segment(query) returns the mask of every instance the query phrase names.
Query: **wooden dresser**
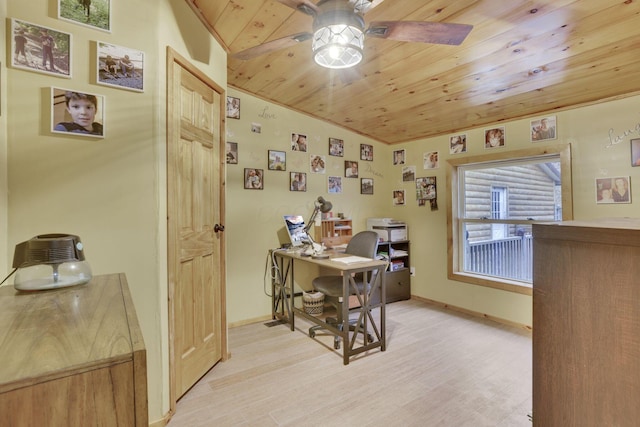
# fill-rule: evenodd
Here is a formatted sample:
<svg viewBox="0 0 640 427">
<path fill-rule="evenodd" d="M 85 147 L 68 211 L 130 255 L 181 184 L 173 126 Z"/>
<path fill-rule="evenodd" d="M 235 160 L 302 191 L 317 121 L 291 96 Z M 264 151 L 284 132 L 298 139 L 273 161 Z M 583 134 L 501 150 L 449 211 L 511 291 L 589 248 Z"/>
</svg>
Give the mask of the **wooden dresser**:
<svg viewBox="0 0 640 427">
<path fill-rule="evenodd" d="M 570 221 L 555 225 L 533 225 L 534 250 L 533 304 L 533 426 L 548 427 L 568 427 L 637 426 L 640 422 L 640 219 L 619 218 L 594 221 Z"/>
<path fill-rule="evenodd" d="M 0 426 L 123 426 L 148 426 L 146 351 L 124 273 L 95 277 L 85 285 L 54 290 L 26 293 L 17 291 L 10 285 L 0 286 Z"/>
</svg>

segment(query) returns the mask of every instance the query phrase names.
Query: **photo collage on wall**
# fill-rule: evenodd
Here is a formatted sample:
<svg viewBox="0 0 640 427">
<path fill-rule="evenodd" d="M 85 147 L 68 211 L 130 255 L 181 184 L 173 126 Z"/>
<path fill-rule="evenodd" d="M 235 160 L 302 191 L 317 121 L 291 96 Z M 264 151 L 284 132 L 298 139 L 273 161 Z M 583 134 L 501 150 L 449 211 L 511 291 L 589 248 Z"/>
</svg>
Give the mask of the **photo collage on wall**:
<svg viewBox="0 0 640 427">
<path fill-rule="evenodd" d="M 408 155 L 405 149 L 392 150 L 392 165 L 401 167 L 401 181 L 415 183 L 416 198 L 417 206 L 426 206 L 428 203 L 432 210 L 438 209 L 436 176 L 417 177 L 416 167 L 410 164 L 409 159 L 414 157 Z M 532 143 L 542 142 L 557 139 L 557 123 L 556 116 L 548 116 L 534 119 L 530 121 L 530 133 L 528 137 Z M 475 142 L 475 147 L 482 147 L 487 150 L 503 148 L 507 145 L 505 126 L 494 126 L 483 130 L 483 140 Z M 474 145 L 473 141 L 469 142 L 468 133 L 458 133 L 448 136 L 448 147 L 450 155 L 457 155 L 466 154 Z M 435 150 L 423 152 L 422 161 L 424 170 L 436 170 L 440 168 L 440 152 Z M 403 188 L 393 189 L 392 200 L 393 206 L 406 206 L 406 193 Z M 640 138 L 632 149 L 632 158 L 640 167 Z M 365 151 L 361 149 L 361 159 L 365 158 Z"/>
<path fill-rule="evenodd" d="M 289 138 L 286 146 L 281 149 L 268 149 L 266 156 L 266 169 L 260 165 L 254 165 L 243 169 L 243 188 L 249 190 L 261 190 L 265 188 L 265 173 L 280 172 L 288 171 L 291 165 L 287 182 L 289 192 L 308 192 L 308 173 L 313 174 L 326 175 L 326 192 L 330 194 L 341 194 L 344 190 L 345 179 L 360 179 L 360 193 L 364 195 L 370 195 L 374 194 L 373 178 L 361 177 L 358 160 L 342 160 L 342 169 L 344 176 L 335 175 L 334 171 L 338 168 L 335 160 L 331 160 L 332 157 L 345 157 L 345 142 L 342 138 L 330 137 L 326 146 L 327 154 L 318 154 L 310 151 L 310 143 L 309 134 L 302 129 L 297 129 L 287 134 Z M 236 141 L 227 141 L 225 151 L 226 165 L 237 165 L 240 161 L 240 144 Z M 226 96 L 226 118 L 241 119 L 241 99 L 237 97 Z M 373 145 L 359 144 L 360 159 L 366 161 L 373 161 Z M 262 125 L 253 122 L 251 132 L 260 134 Z M 313 148 L 317 149 L 318 138 L 314 137 Z M 309 166 L 307 171 L 299 167 L 305 163 Z M 333 173 L 329 174 L 329 164 Z M 305 161 L 300 155 L 307 156 Z M 254 129 L 257 125 L 260 130 Z"/>
<path fill-rule="evenodd" d="M 62 31 L 54 27 L 12 18 L 10 29 L 11 34 L 9 55 L 11 68 L 45 74 L 52 77 L 69 79 L 73 78 L 74 49 L 73 34 Z M 77 137 L 105 138 L 108 128 L 106 112 L 106 96 L 69 85 L 52 84 L 50 88 L 49 113 L 42 118 L 52 135 L 63 135 Z M 92 80 L 87 83 L 140 92 L 144 92 L 144 52 L 131 48 L 95 40 L 89 42 L 88 48 L 95 52 L 96 64 L 91 64 L 88 60 L 83 66 L 96 71 Z M 111 0 L 93 0 L 89 2 L 79 2 L 75 0 L 57 0 L 57 19 L 95 30 L 111 33 Z"/>
</svg>

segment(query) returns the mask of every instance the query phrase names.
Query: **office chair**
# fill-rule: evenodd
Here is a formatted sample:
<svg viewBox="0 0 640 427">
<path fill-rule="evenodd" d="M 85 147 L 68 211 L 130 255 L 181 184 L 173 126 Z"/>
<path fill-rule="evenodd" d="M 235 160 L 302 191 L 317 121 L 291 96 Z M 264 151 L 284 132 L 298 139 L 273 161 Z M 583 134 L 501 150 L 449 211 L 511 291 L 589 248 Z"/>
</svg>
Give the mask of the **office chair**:
<svg viewBox="0 0 640 427">
<path fill-rule="evenodd" d="M 313 288 L 317 291 L 322 292 L 325 296 L 325 302 L 333 306 L 336 310 L 337 318 L 327 318 L 326 323 L 336 324 L 340 330 L 343 322 L 342 311 L 342 303 L 349 304 L 349 300 L 342 302 L 343 292 L 343 277 L 338 275 L 317 276 L 312 282 Z M 377 252 L 379 235 L 373 231 L 362 231 L 353 236 L 349 242 L 345 250 L 346 254 L 375 259 Z M 367 283 L 366 277 L 361 276 L 365 273 L 360 273 L 353 277 L 360 294 L 369 289 L 364 290 L 365 283 Z M 317 330 L 324 329 L 320 324 L 309 329 L 309 336 L 313 338 Z M 334 341 L 334 349 L 340 349 L 340 337 L 336 335 Z M 355 295 L 355 291 L 350 289 L 349 295 Z M 350 325 L 350 330 L 355 330 L 355 325 Z M 373 341 L 372 337 L 369 334 L 369 340 Z"/>
</svg>

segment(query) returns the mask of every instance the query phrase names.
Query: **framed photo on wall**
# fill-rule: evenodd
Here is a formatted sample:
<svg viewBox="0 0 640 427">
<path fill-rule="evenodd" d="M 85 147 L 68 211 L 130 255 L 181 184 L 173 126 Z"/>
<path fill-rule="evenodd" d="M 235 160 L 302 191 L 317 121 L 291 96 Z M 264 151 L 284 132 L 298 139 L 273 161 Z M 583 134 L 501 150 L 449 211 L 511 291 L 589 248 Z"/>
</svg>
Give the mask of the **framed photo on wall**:
<svg viewBox="0 0 640 427">
<path fill-rule="evenodd" d="M 72 35 L 67 33 L 12 18 L 11 23 L 11 64 L 12 68 L 27 70 L 52 75 L 57 77 L 72 78 Z"/>
<path fill-rule="evenodd" d="M 439 153 L 436 151 L 432 151 L 434 152 L 429 152 L 423 153 L 423 168 L 426 169 L 434 169 L 439 168 Z"/>
<path fill-rule="evenodd" d="M 618 177 L 596 178 L 596 204 L 622 203 L 631 203 L 630 180 L 630 176 L 616 176 Z"/>
<path fill-rule="evenodd" d="M 96 82 L 103 85 L 140 92 L 144 92 L 144 52 L 99 41 L 96 41 Z"/>
<path fill-rule="evenodd" d="M 631 166 L 636 167 L 636 166 L 640 166 L 640 139 L 632 139 L 630 140 L 631 152 Z"/>
<path fill-rule="evenodd" d="M 334 138 L 329 138 L 329 155 L 343 157 L 344 153 L 344 141 L 340 139 Z"/>
<path fill-rule="evenodd" d="M 404 206 L 405 204 L 405 190 L 403 189 L 396 189 L 398 190 L 393 190 L 393 205 L 396 206 Z"/>
<path fill-rule="evenodd" d="M 111 31 L 111 0 L 58 0 L 58 18 L 64 20 L 92 28 L 109 32 Z"/>
<path fill-rule="evenodd" d="M 290 191 L 299 191 L 306 192 L 306 173 L 302 172 L 290 172 Z"/>
<path fill-rule="evenodd" d="M 530 121 L 531 136 L 531 142 L 537 142 L 556 139 L 556 116 L 549 116 L 541 119 Z"/>
<path fill-rule="evenodd" d="M 456 154 L 465 153 L 467 150 L 466 142 L 467 138 L 467 134 L 461 134 L 457 135 L 450 136 L 449 142 L 450 146 L 450 151 L 449 149 L 450 154 Z"/>
<path fill-rule="evenodd" d="M 411 182 L 415 181 L 416 173 L 416 166 L 411 165 L 413 166 L 403 166 L 402 169 L 402 181 L 405 182 Z"/>
<path fill-rule="evenodd" d="M 264 169 L 246 168 L 244 170 L 244 189 L 261 190 L 264 188 Z"/>
<path fill-rule="evenodd" d="M 226 117 L 234 119 L 240 119 L 240 99 L 236 97 L 227 96 L 226 105 Z"/>
<path fill-rule="evenodd" d="M 405 161 L 406 153 L 404 149 L 400 149 L 402 150 L 394 150 L 393 153 L 393 165 L 404 165 Z"/>
<path fill-rule="evenodd" d="M 238 164 L 238 143 L 236 142 L 226 142 L 226 163 L 229 164 Z"/>
<path fill-rule="evenodd" d="M 104 102 L 104 96 L 66 89 L 51 87 L 51 131 L 54 133 L 63 133 L 69 135 L 103 138 L 105 134 Z"/>
<path fill-rule="evenodd" d="M 268 150 L 268 169 L 271 170 L 286 171 L 286 154 L 284 151 Z"/>
<path fill-rule="evenodd" d="M 342 177 L 338 176 L 329 176 L 328 179 L 328 193 L 333 194 L 342 193 Z"/>
<path fill-rule="evenodd" d="M 371 195 L 374 194 L 374 182 L 372 178 L 361 178 L 361 194 Z"/>
<path fill-rule="evenodd" d="M 344 162 L 345 168 L 345 172 L 344 176 L 347 178 L 358 178 L 358 162 L 356 161 L 348 161 L 348 160 Z"/>
<path fill-rule="evenodd" d="M 291 133 L 291 150 L 293 151 L 297 151 L 306 152 L 307 150 L 307 135 L 299 133 Z"/>
<path fill-rule="evenodd" d="M 319 173 L 324 174 L 326 165 L 325 156 L 319 155 L 310 155 L 310 169 L 312 173 Z"/>
<path fill-rule="evenodd" d="M 505 147 L 505 127 L 495 127 L 497 128 L 486 129 L 484 133 L 485 137 L 485 149 L 488 149 L 500 147 Z"/>
<path fill-rule="evenodd" d="M 366 161 L 373 161 L 373 146 L 368 144 L 360 144 L 360 159 Z"/>
</svg>

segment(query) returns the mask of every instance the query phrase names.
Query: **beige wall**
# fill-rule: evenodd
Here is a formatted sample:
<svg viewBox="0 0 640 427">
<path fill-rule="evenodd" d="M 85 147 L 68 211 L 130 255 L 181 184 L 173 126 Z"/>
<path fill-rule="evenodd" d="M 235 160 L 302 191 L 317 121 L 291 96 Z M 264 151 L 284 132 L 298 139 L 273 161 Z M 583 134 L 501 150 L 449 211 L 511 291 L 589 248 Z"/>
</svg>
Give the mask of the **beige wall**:
<svg viewBox="0 0 640 427">
<path fill-rule="evenodd" d="M 408 222 L 411 242 L 411 262 L 416 271 L 411 294 L 523 325 L 532 325 L 532 304 L 529 296 L 447 280 L 446 213 L 446 159 L 450 158 L 447 135 L 389 147 L 381 146 L 362 137 L 332 126 L 320 123 L 230 88 L 228 94 L 241 98 L 241 119 L 227 121 L 227 140 L 239 143 L 239 164 L 227 166 L 228 225 L 228 311 L 230 325 L 269 314 L 269 300 L 263 293 L 265 260 L 268 249 L 278 246 L 276 232 L 281 226 L 281 215 L 285 213 L 300 213 L 308 217 L 311 213 L 313 200 L 320 194 L 335 204 L 334 212 L 344 212 L 353 218 L 355 231 L 364 230 L 367 217 L 391 217 Z M 595 177 L 631 176 L 632 192 L 640 169 L 631 167 L 629 140 L 635 137 L 640 138 L 640 112 L 637 107 L 640 96 L 625 99 L 557 113 L 558 139 L 536 144 L 545 145 L 570 143 L 572 147 L 574 190 L 574 217 L 578 219 L 613 216 L 638 216 L 640 212 L 635 204 L 595 205 Z M 345 193 L 339 195 L 327 194 L 326 175 L 309 174 L 308 157 L 289 150 L 289 133 L 296 131 L 310 134 L 310 153 L 327 155 L 330 170 L 341 176 L 343 160 L 359 160 L 360 177 L 373 177 L 375 184 L 374 196 L 359 195 L 359 180 L 343 179 Z M 392 151 L 406 148 L 407 165 L 416 165 L 416 176 L 437 176 L 439 210 L 416 206 L 413 182 L 402 182 L 401 167 L 392 165 Z M 307 193 L 292 193 L 288 191 L 288 173 L 266 170 L 267 149 L 287 151 L 287 171 L 306 171 L 310 180 Z M 549 114 L 505 123 L 507 146 L 493 150 L 514 150 L 532 147 L 529 137 L 529 122 Z M 461 129 L 467 136 L 467 153 L 455 156 L 471 156 L 487 153 L 483 143 L 484 129 L 489 127 Z M 265 190 L 243 190 L 242 173 L 244 167 L 265 168 Z M 347 150 L 344 158 L 328 156 L 328 136 L 344 139 Z M 438 169 L 427 170 L 423 169 L 423 155 L 431 151 L 439 151 L 440 165 Z M 374 144 L 374 163 L 360 161 L 357 149 L 360 143 Z M 407 203 L 402 208 L 391 205 L 393 189 L 406 189 Z M 262 123 L 262 134 L 251 134 L 250 129 L 252 122 Z M 610 128 L 613 135 L 623 136 L 618 144 L 610 145 Z"/>
<path fill-rule="evenodd" d="M 604 205 L 595 205 L 595 177 L 631 176 L 632 197 L 640 197 L 640 192 L 634 190 L 634 185 L 640 185 L 638 179 L 640 168 L 631 167 L 629 139 L 640 138 L 640 111 L 637 106 L 640 98 L 636 96 L 622 100 L 556 113 L 558 136 L 556 140 L 536 144 L 570 143 L 572 147 L 574 218 L 579 219 L 605 217 L 640 216 L 639 199 L 630 204 Z M 443 161 L 449 158 L 448 135 L 406 144 L 393 149 L 406 148 L 410 164 L 416 164 L 421 176 L 421 160 L 424 152 L 436 150 L 440 152 L 441 166 L 436 172 L 439 194 L 438 202 L 440 209 L 435 212 L 416 207 L 414 203 L 410 203 L 404 208 L 396 210 L 398 216 L 410 224 L 410 237 L 412 241 L 412 262 L 416 267 L 416 275 L 412 282 L 412 293 L 416 295 L 518 323 L 532 325 L 532 310 L 531 297 L 449 280 L 446 273 L 446 200 L 448 196 L 444 191 L 446 176 Z M 513 150 L 531 147 L 529 140 L 529 121 L 549 114 L 505 123 L 506 133 L 506 146 L 497 150 Z M 460 130 L 467 133 L 467 153 L 455 156 L 468 156 L 482 154 L 491 150 L 484 150 L 483 133 L 486 127 Z M 620 143 L 610 146 L 610 129 L 615 136 L 622 136 Z M 631 135 L 624 136 L 631 129 Z"/>
<path fill-rule="evenodd" d="M 301 214 L 308 220 L 313 210 L 313 202 L 321 195 L 334 204 L 334 213 L 341 212 L 352 218 L 355 231 L 365 230 L 365 218 L 375 215 L 390 215 L 392 210 L 384 208 L 387 201 L 382 195 L 390 192 L 390 183 L 384 171 L 389 149 L 374 141 L 356 134 L 231 89 L 226 94 L 242 99 L 240 119 L 227 119 L 227 142 L 238 142 L 239 164 L 227 164 L 227 211 L 226 215 L 227 263 L 227 284 L 228 320 L 231 325 L 264 318 L 270 314 L 270 299 L 265 296 L 265 291 L 270 285 L 265 280 L 265 263 L 269 249 L 279 247 L 280 243 L 288 242 L 284 229 L 283 214 Z M 374 178 L 375 195 L 360 195 L 360 178 L 344 178 L 344 160 L 359 160 L 360 177 Z M 265 169 L 264 190 L 244 190 L 244 167 Z M 286 171 L 270 171 L 267 167 L 267 157 L 270 150 L 286 151 Z M 289 192 L 289 174 L 296 171 L 307 173 L 307 192 Z M 308 152 L 295 152 L 290 149 L 291 133 L 307 134 Z M 326 174 L 311 174 L 309 168 L 311 154 L 325 155 Z M 329 137 L 343 139 L 345 148 L 344 157 L 328 156 Z M 343 194 L 328 194 L 327 177 L 331 175 L 343 177 Z M 360 143 L 374 145 L 374 162 L 360 161 Z M 253 123 L 261 125 L 261 133 L 252 133 L 251 128 Z"/>
<path fill-rule="evenodd" d="M 126 272 L 148 349 L 150 421 L 161 419 L 168 410 L 165 142 L 166 46 L 170 45 L 196 65 L 221 86 L 226 87 L 226 55 L 196 19 L 183 0 L 136 0 L 126 5 L 113 1 L 113 26 L 111 34 L 57 20 L 56 0 L 29 2 L 10 0 L 0 3 L 1 14 L 73 33 L 73 79 L 65 79 L 9 68 L 3 59 L 0 74 L 0 245 L 0 273 L 8 272 L 14 245 L 39 233 L 66 232 L 79 234 L 85 243 L 87 256 L 95 274 Z M 227 120 L 227 139 L 240 145 L 240 164 L 227 167 L 227 319 L 232 325 L 270 316 L 270 300 L 265 295 L 264 269 L 268 249 L 278 245 L 283 213 L 300 213 L 308 217 L 319 194 L 333 202 L 335 210 L 353 218 L 355 231 L 364 230 L 366 217 L 389 216 L 409 222 L 413 265 L 417 269 L 411 291 L 416 295 L 523 324 L 531 324 L 531 297 L 446 280 L 446 204 L 444 162 L 448 156 L 447 135 L 391 147 L 230 89 L 229 94 L 241 98 L 241 120 Z M 638 216 L 636 205 L 595 206 L 594 178 L 618 175 L 631 176 L 633 190 L 640 168 L 630 168 L 629 139 L 638 136 L 638 96 L 629 99 L 558 113 L 558 142 L 570 142 L 573 147 L 575 217 L 584 218 L 607 216 Z M 106 96 L 107 137 L 99 141 L 48 134 L 47 93 L 51 86 L 76 89 Z M 146 53 L 145 93 L 136 93 L 93 84 L 92 44 L 95 39 L 142 50 Z M 407 148 L 408 164 L 416 165 L 418 176 L 438 176 L 439 211 L 417 206 L 410 196 L 405 207 L 392 207 L 391 190 L 404 187 L 411 197 L 413 184 L 402 182 L 399 168 L 391 164 L 392 149 Z M 344 179 L 344 193 L 328 197 L 326 179 L 329 174 L 343 176 L 343 160 L 360 161 L 360 177 L 374 177 L 375 195 L 359 195 L 359 179 Z M 309 154 L 327 154 L 328 174 L 312 175 L 308 170 L 308 155 L 288 151 L 289 133 L 302 131 L 309 136 Z M 528 120 L 507 123 L 507 150 L 528 147 Z M 246 166 L 266 169 L 265 190 L 259 191 L 244 190 L 241 175 Z M 287 173 L 266 170 L 267 149 L 287 150 Z M 307 171 L 309 191 L 297 193 L 288 191 L 289 171 Z M 482 129 L 461 129 L 468 134 L 468 155 L 482 154 Z M 422 154 L 434 150 L 440 151 L 441 167 L 433 171 L 422 170 Z M 328 156 L 328 137 L 345 139 L 345 158 Z M 374 144 L 374 162 L 359 160 L 359 143 Z M 610 128 L 614 135 L 623 135 L 621 143 L 608 147 Z M 262 134 L 251 133 L 252 122 L 262 124 Z M 0 49 L 0 58 L 7 57 L 4 44 Z"/>
</svg>

